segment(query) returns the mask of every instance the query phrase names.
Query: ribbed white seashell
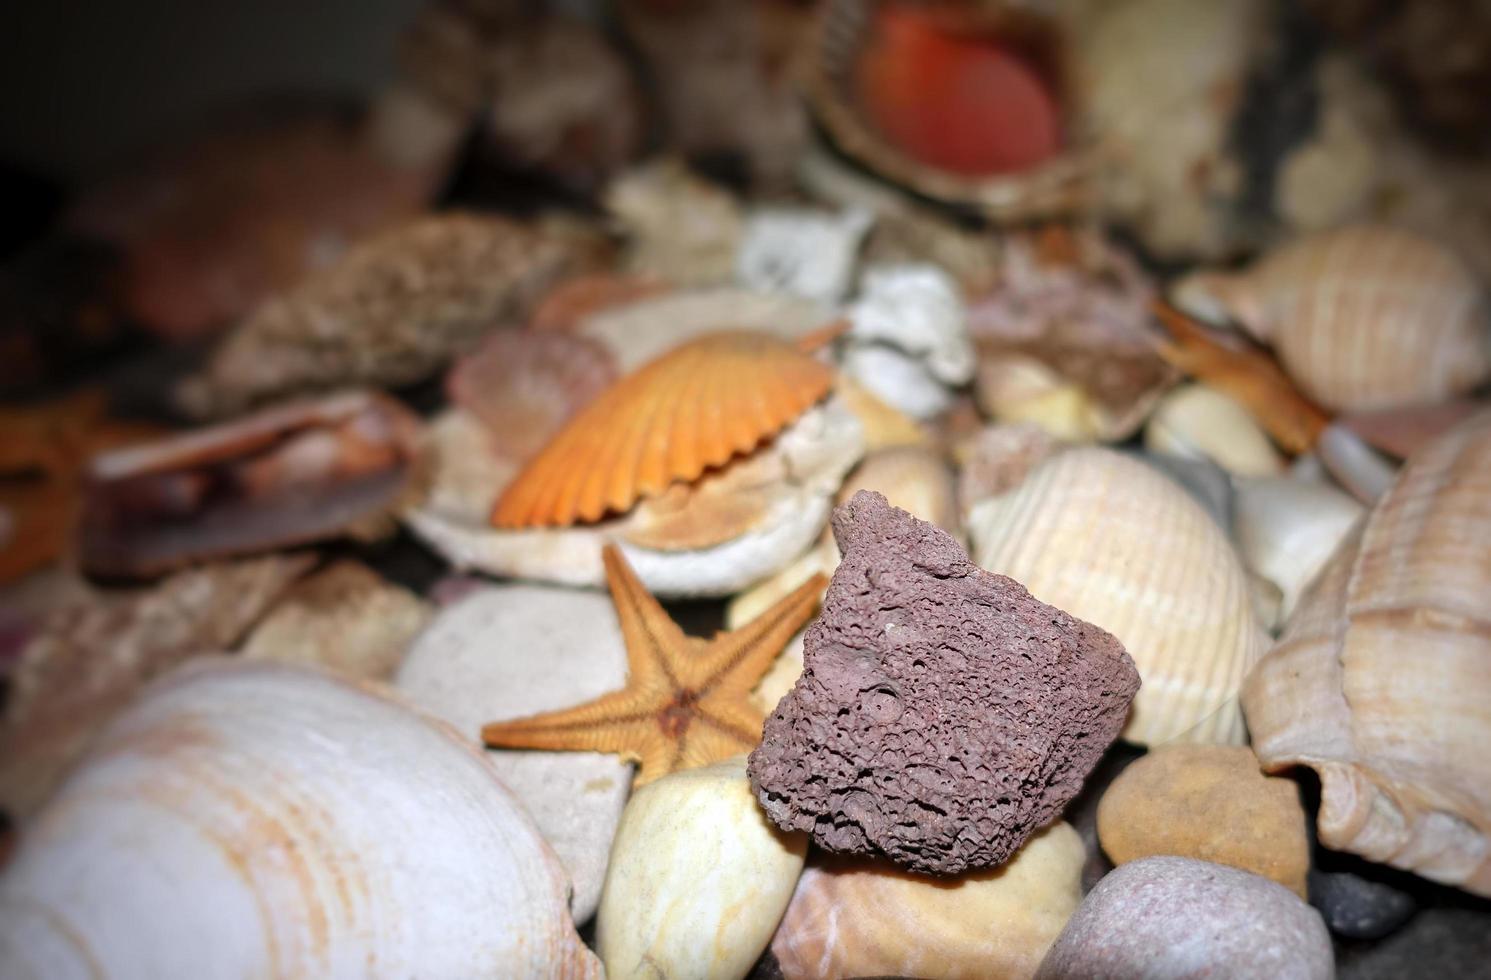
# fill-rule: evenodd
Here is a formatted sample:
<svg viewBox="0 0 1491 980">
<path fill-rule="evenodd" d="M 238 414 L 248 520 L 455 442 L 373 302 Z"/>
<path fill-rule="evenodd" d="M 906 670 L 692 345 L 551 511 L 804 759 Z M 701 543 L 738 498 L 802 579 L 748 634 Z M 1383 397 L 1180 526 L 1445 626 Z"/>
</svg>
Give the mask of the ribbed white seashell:
<svg viewBox="0 0 1491 980">
<path fill-rule="evenodd" d="M 1082 899 L 1081 875 L 1086 852 L 1079 834 L 1068 824 L 1059 822 L 1036 833 L 1003 867 L 947 878 L 935 878 L 908 872 L 885 863 L 854 862 L 807 868 L 771 945 L 787 980 L 884 975 L 948 978 L 1030 977 Z"/>
<path fill-rule="evenodd" d="M 1257 477 L 1275 475 L 1284 469 L 1284 459 L 1255 420 L 1239 402 L 1224 393 L 1200 384 L 1179 386 L 1162 397 L 1146 425 L 1144 437 L 1145 446 L 1152 452 L 1211 460 L 1233 475 Z"/>
<path fill-rule="evenodd" d="M 722 543 L 705 548 L 660 550 L 627 541 L 639 520 L 636 510 L 621 518 L 579 527 L 508 531 L 492 528 L 486 519 L 493 499 L 513 475 L 512 467 L 492 458 L 480 426 L 463 413 L 450 413 L 429 428 L 436 456 L 434 484 L 428 499 L 402 516 L 412 530 L 455 566 L 507 577 L 531 579 L 569 585 L 600 586 L 604 580 L 600 554 L 606 541 L 616 541 L 641 580 L 653 594 L 668 596 L 714 596 L 734 593 L 780 570 L 810 546 L 827 522 L 834 492 L 864 451 L 864 434 L 857 417 L 836 397 L 807 412 L 766 446 L 730 467 L 751 467 L 751 485 L 770 488 L 771 498 L 756 526 Z"/>
<path fill-rule="evenodd" d="M 1276 646 L 1250 674 L 1242 696 L 1256 755 L 1269 771 L 1307 764 L 1321 776 L 1318 830 L 1322 843 L 1483 895 L 1491 895 L 1491 618 L 1491 411 L 1480 412 L 1413 456 L 1394 485 L 1350 535 L 1303 599 Z"/>
<path fill-rule="evenodd" d="M 1287 477 L 1237 479 L 1233 507 L 1233 535 L 1246 567 L 1278 590 L 1280 601 L 1279 615 L 1282 622 L 1290 616 L 1303 594 L 1365 510 L 1357 501 L 1331 486 Z"/>
<path fill-rule="evenodd" d="M 1039 599 L 1108 630 L 1122 641 L 1138 667 L 1143 683 L 1121 737 L 1145 745 L 1179 742 L 1241 744 L 1245 732 L 1235 696 L 1246 672 L 1266 648 L 1267 639 L 1250 606 L 1247 578 L 1235 553 L 1216 522 L 1180 488 L 1147 464 L 1103 448 L 1072 449 L 1043 462 L 1013 491 L 975 504 L 968 517 L 973 559 L 984 568 L 1017 579 Z"/>
<path fill-rule="evenodd" d="M 1418 234 L 1383 226 L 1361 225 L 1305 236 L 1272 252 L 1254 266 L 1238 274 L 1198 273 L 1179 284 L 1176 301 L 1202 315 L 1224 311 L 1273 348 L 1289 375 L 1307 395 L 1330 409 L 1361 410 L 1440 401 L 1469 390 L 1491 375 L 1491 336 L 1484 293 L 1467 266 L 1450 250 Z"/>
<path fill-rule="evenodd" d="M 23 843 L 0 881 L 0 957 L 6 977 L 67 978 L 370 977 L 474 977 L 500 972 L 513 977 L 599 977 L 599 964 L 578 940 L 566 904 L 567 882 L 555 857 L 475 745 L 398 703 L 328 674 L 274 663 L 196 663 L 161 681 L 106 731 L 91 755 L 23 835 Z"/>
<path fill-rule="evenodd" d="M 638 789 L 626 807 L 615 840 L 597 919 L 597 946 L 611 980 L 636 977 L 708 977 L 717 980 L 743 979 L 766 947 L 791 898 L 804 864 L 807 836 L 782 832 L 770 824 L 755 800 L 741 756 L 707 767 L 679 771 Z"/>
<path fill-rule="evenodd" d="M 800 209 L 765 208 L 750 213 L 736 258 L 736 278 L 743 286 L 766 293 L 787 293 L 826 303 L 836 303 L 845 297 L 852 282 L 860 246 L 874 219 L 870 212 L 854 208 L 838 214 Z"/>
</svg>

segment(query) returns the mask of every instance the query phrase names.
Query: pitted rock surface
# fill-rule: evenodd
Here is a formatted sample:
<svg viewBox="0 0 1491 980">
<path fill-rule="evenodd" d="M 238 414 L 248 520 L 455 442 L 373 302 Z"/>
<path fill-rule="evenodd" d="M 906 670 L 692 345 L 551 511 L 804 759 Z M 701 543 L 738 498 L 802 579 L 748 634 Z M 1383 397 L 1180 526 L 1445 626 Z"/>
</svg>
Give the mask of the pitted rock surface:
<svg viewBox="0 0 1491 980">
<path fill-rule="evenodd" d="M 833 577 L 819 618 L 806 633 L 803 677 L 766 720 L 762 744 L 750 755 L 749 776 L 763 810 L 783 829 L 810 832 L 818 845 L 837 853 L 881 854 L 914 871 L 947 874 L 1004 863 L 1036 829 L 1058 816 L 1120 730 L 1140 682 L 1134 664 L 1116 637 L 1036 599 L 1016 581 L 978 568 L 949 534 L 888 504 L 882 495 L 862 490 L 834 513 L 834 530 L 843 558 Z"/>
</svg>

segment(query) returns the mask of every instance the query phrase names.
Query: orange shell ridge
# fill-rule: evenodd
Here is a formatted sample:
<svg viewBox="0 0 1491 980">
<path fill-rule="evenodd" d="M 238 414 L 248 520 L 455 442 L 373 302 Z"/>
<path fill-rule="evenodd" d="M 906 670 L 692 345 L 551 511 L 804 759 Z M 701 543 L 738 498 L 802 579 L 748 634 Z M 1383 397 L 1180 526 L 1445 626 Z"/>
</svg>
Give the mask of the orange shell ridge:
<svg viewBox="0 0 1491 980">
<path fill-rule="evenodd" d="M 598 520 L 608 512 L 625 512 L 641 498 L 659 494 L 676 481 L 694 481 L 708 469 L 752 450 L 785 427 L 830 391 L 833 370 L 787 340 L 762 332 L 728 331 L 701 336 L 668 352 L 610 387 L 573 418 L 506 488 L 494 508 L 491 523 L 500 528 L 563 526 Z"/>
</svg>

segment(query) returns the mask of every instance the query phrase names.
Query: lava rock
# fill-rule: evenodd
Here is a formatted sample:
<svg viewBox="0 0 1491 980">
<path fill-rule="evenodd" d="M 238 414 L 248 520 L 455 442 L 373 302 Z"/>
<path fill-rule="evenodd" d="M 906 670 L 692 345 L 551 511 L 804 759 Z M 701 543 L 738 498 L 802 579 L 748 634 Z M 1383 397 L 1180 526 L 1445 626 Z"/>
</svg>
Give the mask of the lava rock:
<svg viewBox="0 0 1491 980">
<path fill-rule="evenodd" d="M 1391 934 L 1403 926 L 1418 908 L 1418 903 L 1413 895 L 1369 874 L 1359 874 L 1352 871 L 1320 867 L 1311 869 L 1308 880 L 1310 901 L 1320 912 L 1329 929 L 1337 935 L 1351 939 L 1379 939 Z"/>
<path fill-rule="evenodd" d="M 1127 863 L 1105 877 L 1085 899 L 1041 964 L 1035 980 L 1135 980 L 1139 978 L 1227 977 L 1231 980 L 1329 980 L 1335 972 L 1331 939 L 1317 913 L 1283 886 L 1248 872 L 1189 858 L 1158 856 Z"/>
<path fill-rule="evenodd" d="M 1119 641 L 1105 631 L 1036 600 L 1017 581 L 979 569 L 947 533 L 888 504 L 880 494 L 862 490 L 834 513 L 834 531 L 843 558 L 833 577 L 820 616 L 805 636 L 804 674 L 766 721 L 762 743 L 750 756 L 750 779 L 764 811 L 783 829 L 809 832 L 818 846 L 836 853 L 881 854 L 916 872 L 950 874 L 1001 864 L 1069 802 L 1121 728 L 1139 684 L 1137 669 Z"/>
</svg>

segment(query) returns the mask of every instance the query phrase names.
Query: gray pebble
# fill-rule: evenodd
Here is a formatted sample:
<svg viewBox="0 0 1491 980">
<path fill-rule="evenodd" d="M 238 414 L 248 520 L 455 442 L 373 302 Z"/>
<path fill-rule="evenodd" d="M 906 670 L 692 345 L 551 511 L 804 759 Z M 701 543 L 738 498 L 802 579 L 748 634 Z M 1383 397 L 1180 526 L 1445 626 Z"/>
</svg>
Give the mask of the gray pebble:
<svg viewBox="0 0 1491 980">
<path fill-rule="evenodd" d="M 1224 977 L 1234 980 L 1326 980 L 1335 976 L 1331 940 L 1317 912 L 1280 884 L 1240 870 L 1187 858 L 1158 856 L 1127 863 L 1106 876 L 1086 898 L 1046 956 L 1036 976 L 1037 980 L 1183 980 Z"/>
<path fill-rule="evenodd" d="M 1415 912 L 1417 904 L 1413 896 L 1386 883 L 1375 881 L 1347 871 L 1312 870 L 1309 875 L 1310 903 L 1319 910 L 1328 928 L 1337 935 L 1353 939 L 1377 939 L 1388 935 L 1400 928 Z"/>
</svg>

